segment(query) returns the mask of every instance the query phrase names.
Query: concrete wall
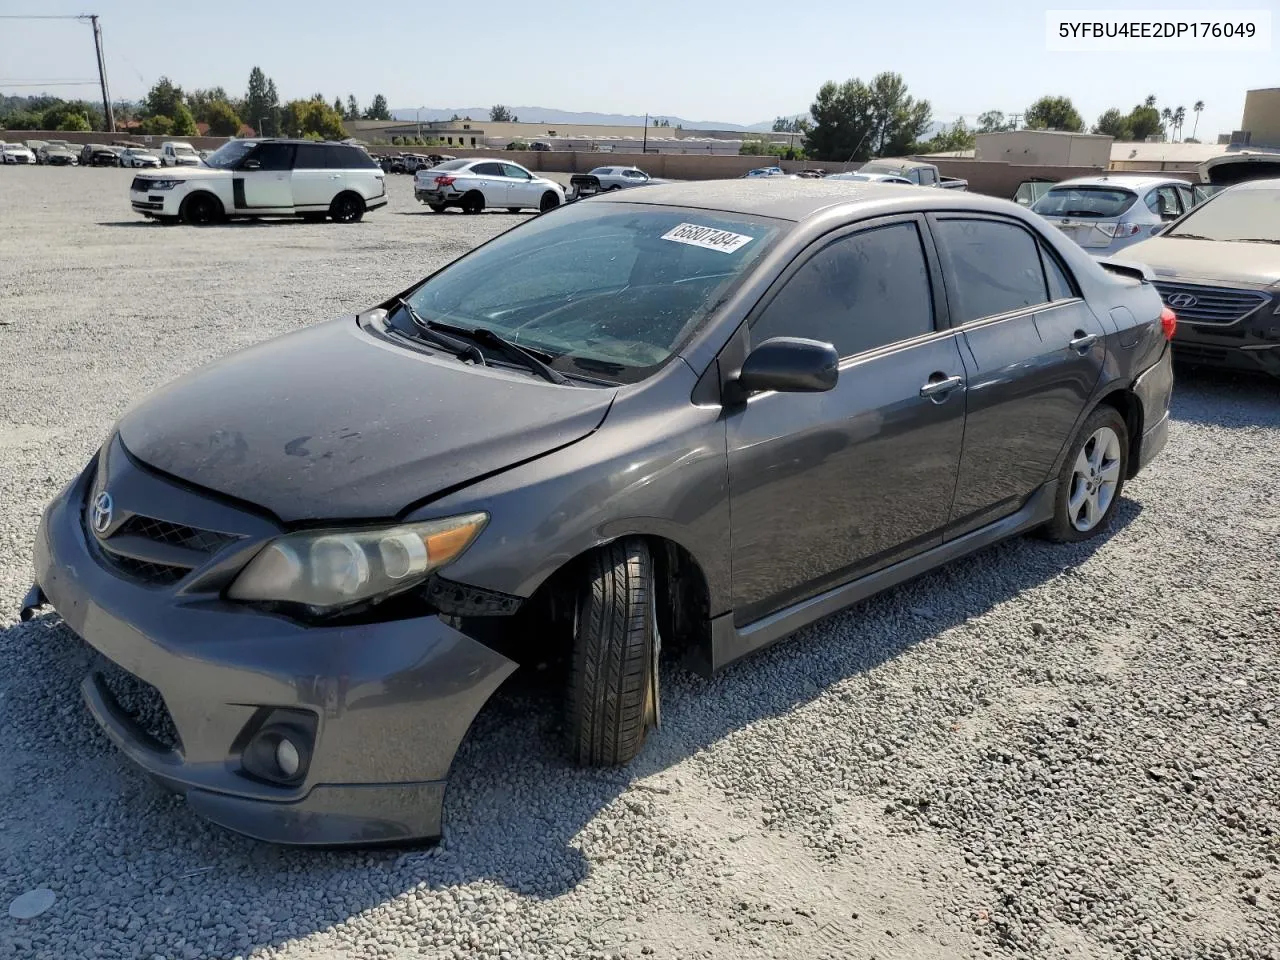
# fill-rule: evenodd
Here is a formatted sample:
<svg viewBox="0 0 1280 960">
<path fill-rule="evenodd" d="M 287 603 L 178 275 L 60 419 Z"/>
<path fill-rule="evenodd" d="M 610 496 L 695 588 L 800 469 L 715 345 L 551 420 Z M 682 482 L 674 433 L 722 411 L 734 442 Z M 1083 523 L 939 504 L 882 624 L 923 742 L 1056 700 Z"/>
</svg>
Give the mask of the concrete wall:
<svg viewBox="0 0 1280 960">
<path fill-rule="evenodd" d="M 1250 145 L 1280 147 L 1280 87 L 1247 91 L 1241 128 L 1251 133 Z"/>
<path fill-rule="evenodd" d="M 1093 167 L 1105 168 L 1110 161 L 1111 137 L 1048 131 L 1019 130 L 999 133 L 977 135 L 975 145 L 975 159 L 982 161 L 1001 161 L 1012 164 Z"/>
</svg>

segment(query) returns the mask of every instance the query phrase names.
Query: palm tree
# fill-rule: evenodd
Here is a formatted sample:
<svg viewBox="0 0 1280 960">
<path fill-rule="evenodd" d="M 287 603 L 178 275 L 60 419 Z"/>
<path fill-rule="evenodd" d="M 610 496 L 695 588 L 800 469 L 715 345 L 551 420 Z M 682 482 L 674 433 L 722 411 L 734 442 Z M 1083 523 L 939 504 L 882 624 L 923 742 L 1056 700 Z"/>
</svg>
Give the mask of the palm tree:
<svg viewBox="0 0 1280 960">
<path fill-rule="evenodd" d="M 1167 106 L 1161 110 L 1161 117 L 1164 127 L 1167 128 L 1171 127 L 1173 116 L 1172 111 Z M 1169 138 L 1171 131 L 1166 128 L 1166 139 Z"/>
<path fill-rule="evenodd" d="M 1202 100 L 1197 100 L 1193 106 L 1193 110 L 1195 114 L 1195 121 L 1193 125 L 1193 140 L 1196 136 L 1196 131 L 1198 128 L 1198 121 L 1200 113 L 1203 111 L 1205 105 Z"/>
<path fill-rule="evenodd" d="M 1182 130 L 1186 112 L 1185 107 L 1179 106 L 1173 111 L 1172 121 L 1177 133 L 1177 137 L 1180 139 L 1182 135 Z"/>
<path fill-rule="evenodd" d="M 1149 95 L 1144 102 L 1144 106 L 1148 108 L 1153 108 L 1156 104 L 1156 95 Z"/>
</svg>

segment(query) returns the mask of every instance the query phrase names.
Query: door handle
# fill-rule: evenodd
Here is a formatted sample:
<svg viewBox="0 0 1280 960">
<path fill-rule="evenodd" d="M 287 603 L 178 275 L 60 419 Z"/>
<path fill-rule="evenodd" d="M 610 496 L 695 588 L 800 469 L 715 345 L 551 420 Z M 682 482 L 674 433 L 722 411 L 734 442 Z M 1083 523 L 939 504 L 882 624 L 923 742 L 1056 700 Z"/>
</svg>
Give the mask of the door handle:
<svg viewBox="0 0 1280 960">
<path fill-rule="evenodd" d="M 1097 334 L 1089 334 L 1082 330 L 1077 330 L 1073 339 L 1069 340 L 1069 347 L 1083 354 L 1098 340 Z"/>
<path fill-rule="evenodd" d="M 919 390 L 920 397 L 929 399 L 936 403 L 944 402 L 952 391 L 961 386 L 965 382 L 961 376 L 953 376 L 947 377 L 941 373 L 935 373 Z"/>
</svg>

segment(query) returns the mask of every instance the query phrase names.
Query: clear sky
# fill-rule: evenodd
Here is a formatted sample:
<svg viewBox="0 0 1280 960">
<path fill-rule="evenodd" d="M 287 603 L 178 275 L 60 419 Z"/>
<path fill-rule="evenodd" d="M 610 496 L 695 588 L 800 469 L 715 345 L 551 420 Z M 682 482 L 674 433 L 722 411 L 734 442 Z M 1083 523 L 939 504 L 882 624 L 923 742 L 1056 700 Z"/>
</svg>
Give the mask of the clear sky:
<svg viewBox="0 0 1280 960">
<path fill-rule="evenodd" d="M 394 108 L 479 106 L 499 103 L 613 113 L 651 114 L 748 124 L 806 110 L 821 82 L 892 71 L 902 74 L 912 95 L 930 100 L 936 121 L 972 120 L 987 108 L 1017 113 L 1042 94 L 1068 94 L 1090 125 L 1110 105 L 1126 110 L 1153 92 L 1162 106 L 1186 106 L 1189 117 L 1195 100 L 1206 102 L 1197 133 L 1204 140 L 1239 126 L 1246 89 L 1280 85 L 1280 43 L 1267 53 L 1206 54 L 1068 53 L 1046 51 L 1044 10 L 1091 4 L 1021 0 L 806 0 L 644 0 L 638 3 L 602 3 L 597 0 L 492 0 L 484 5 L 443 0 L 232 0 L 148 2 L 141 0 L 0 0 L 0 14 L 100 14 L 113 99 L 138 99 L 161 74 L 186 88 L 220 85 L 241 96 L 253 64 L 275 79 L 283 100 L 321 92 L 329 99 L 354 93 L 363 106 L 380 91 Z M 0 92 L 40 92 L 16 82 L 96 79 L 90 28 L 77 22 L 0 20 Z M 1280 0 L 1200 0 L 1199 6 L 1268 9 L 1280 31 Z M 1091 0 L 1093 8 L 1195 8 L 1195 3 Z M 50 93 L 96 99 L 95 86 L 47 87 Z"/>
</svg>

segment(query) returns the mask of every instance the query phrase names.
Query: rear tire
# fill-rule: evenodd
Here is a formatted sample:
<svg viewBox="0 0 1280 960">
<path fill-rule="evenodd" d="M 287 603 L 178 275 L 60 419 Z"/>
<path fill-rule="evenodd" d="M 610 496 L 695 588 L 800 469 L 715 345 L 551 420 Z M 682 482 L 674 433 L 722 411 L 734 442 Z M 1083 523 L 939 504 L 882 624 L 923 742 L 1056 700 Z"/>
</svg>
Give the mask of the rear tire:
<svg viewBox="0 0 1280 960">
<path fill-rule="evenodd" d="M 329 215 L 335 223 L 355 223 L 361 220 L 365 212 L 365 204 L 363 199 L 357 194 L 348 191 L 339 194 L 331 203 Z"/>
<path fill-rule="evenodd" d="M 483 195 L 477 191 L 471 191 L 463 196 L 462 201 L 462 208 L 464 213 L 475 215 L 482 213 L 485 207 L 485 200 Z"/>
<path fill-rule="evenodd" d="M 544 213 L 556 208 L 560 205 L 560 199 L 554 192 L 548 191 L 542 195 L 539 205 L 539 212 Z"/>
<path fill-rule="evenodd" d="M 614 541 L 589 557 L 574 616 L 573 654 L 568 701 L 567 731 L 574 762 L 584 766 L 607 766 L 625 764 L 639 753 L 658 710 L 655 664 L 658 641 L 654 609 L 653 561 L 643 540 Z"/>
<path fill-rule="evenodd" d="M 208 226 L 220 222 L 224 216 L 224 212 L 221 202 L 211 194 L 204 192 L 198 192 L 190 195 L 183 202 L 180 209 L 181 218 L 188 224 L 194 226 Z"/>
<path fill-rule="evenodd" d="M 1121 496 L 1129 464 L 1129 435 L 1126 421 L 1114 407 L 1104 405 L 1097 408 L 1086 420 L 1073 440 L 1059 476 L 1053 519 L 1040 531 L 1047 539 L 1057 542 L 1078 542 L 1100 535 L 1108 529 Z"/>
</svg>

